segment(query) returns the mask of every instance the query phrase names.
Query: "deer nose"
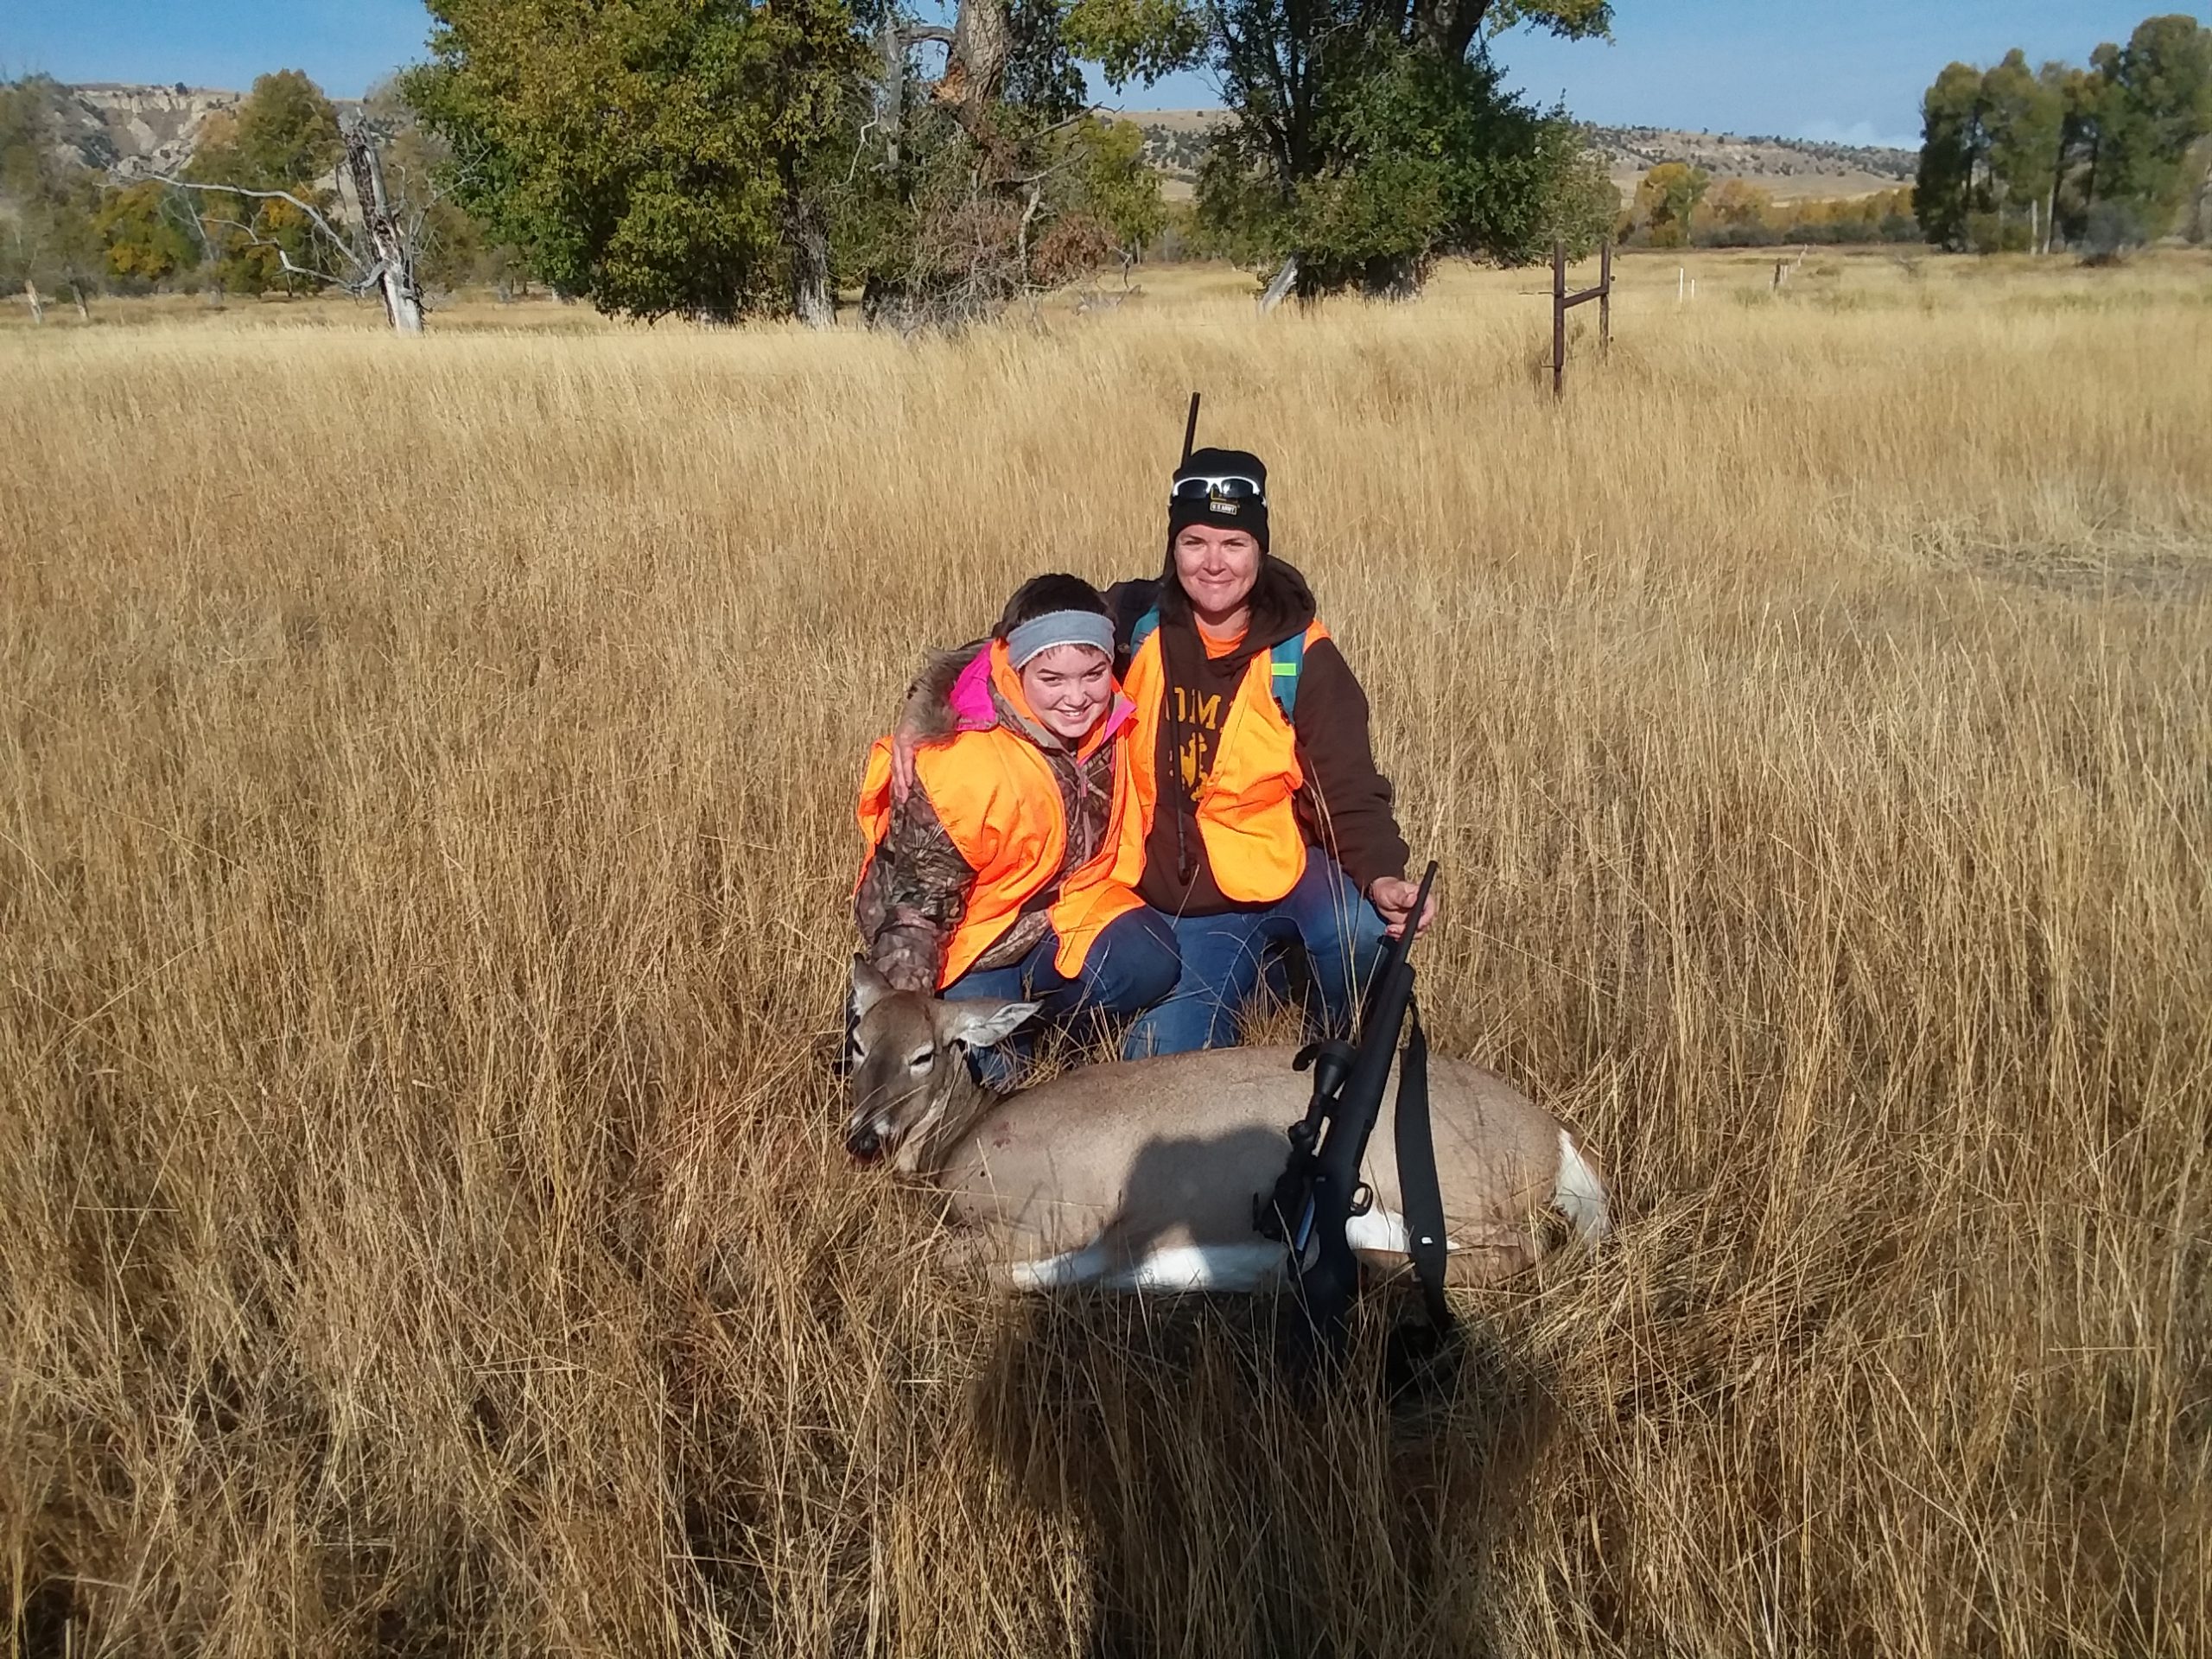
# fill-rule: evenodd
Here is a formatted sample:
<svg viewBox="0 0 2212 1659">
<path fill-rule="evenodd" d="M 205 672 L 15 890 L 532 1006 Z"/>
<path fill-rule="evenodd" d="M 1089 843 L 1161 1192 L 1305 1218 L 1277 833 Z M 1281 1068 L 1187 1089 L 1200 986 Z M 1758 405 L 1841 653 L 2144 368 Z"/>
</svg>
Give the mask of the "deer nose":
<svg viewBox="0 0 2212 1659">
<path fill-rule="evenodd" d="M 872 1162 L 881 1154 L 881 1141 L 872 1124 L 863 1124 L 850 1130 L 846 1138 L 847 1150 L 855 1159 L 862 1162 Z"/>
</svg>

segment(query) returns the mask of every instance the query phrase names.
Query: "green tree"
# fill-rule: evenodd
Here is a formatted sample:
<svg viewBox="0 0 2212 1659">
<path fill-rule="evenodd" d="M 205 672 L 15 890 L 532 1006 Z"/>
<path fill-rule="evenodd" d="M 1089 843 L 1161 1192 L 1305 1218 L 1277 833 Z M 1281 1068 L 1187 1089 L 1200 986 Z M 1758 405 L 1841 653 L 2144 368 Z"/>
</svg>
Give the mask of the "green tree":
<svg viewBox="0 0 2212 1659">
<path fill-rule="evenodd" d="M 1109 232 L 1116 251 L 1131 258 L 1160 236 L 1166 226 L 1166 213 L 1157 175 L 1143 162 L 1143 131 L 1132 123 L 1104 120 L 1093 117 L 1080 122 L 1075 142 L 1081 157 L 1080 210 L 1093 217 Z"/>
<path fill-rule="evenodd" d="M 518 245 L 556 289 L 643 318 L 677 312 L 726 320 L 749 309 L 787 308 L 820 321 L 829 308 L 830 237 L 821 195 L 836 141 L 857 127 L 856 91 L 868 58 L 854 13 L 836 0 L 433 0 L 432 63 L 404 77 L 403 94 L 453 150 L 448 181 L 493 242 Z"/>
<path fill-rule="evenodd" d="M 1639 182 L 1631 207 L 1631 224 L 1644 230 L 1654 246 L 1677 247 L 1690 245 L 1695 214 L 1713 181 L 1707 170 L 1681 162 L 1664 162 L 1651 168 Z"/>
<path fill-rule="evenodd" d="M 1937 246 L 1961 251 L 1967 245 L 1969 219 L 1991 207 L 1986 180 L 1989 140 L 1983 122 L 1983 77 L 1973 66 L 1955 61 L 1947 66 L 1923 97 L 1923 137 L 1915 188 L 1916 213 L 1929 241 Z"/>
<path fill-rule="evenodd" d="M 2191 146 L 2212 131 L 2212 32 L 2185 15 L 2168 15 L 2147 19 L 2136 28 L 2126 46 L 2100 45 L 2091 60 L 2100 84 L 2094 103 L 2096 125 L 2089 200 L 2126 203 L 2155 234 L 2171 226 L 2177 209 L 2189 199 L 2198 181 L 2186 170 Z"/>
<path fill-rule="evenodd" d="M 1602 35 L 1610 26 L 1611 7 L 1603 1 L 1417 0 L 1389 7 L 1362 0 L 1219 0 L 1208 10 L 1210 55 L 1232 113 L 1200 171 L 1200 208 L 1214 240 L 1257 261 L 1296 260 L 1297 291 L 1305 298 L 1356 286 L 1373 295 L 1412 293 L 1438 256 L 1465 253 L 1516 264 L 1539 257 L 1570 215 L 1586 231 L 1593 199 L 1580 137 L 1562 111 L 1541 111 L 1507 91 L 1484 47 L 1497 31 L 1525 24 L 1568 35 Z"/>
<path fill-rule="evenodd" d="M 105 273 L 94 217 L 98 205 L 98 177 L 56 143 L 53 112 L 60 89 L 49 77 L 31 77 L 0 85 L 0 289 L 21 289 L 33 299 L 34 315 L 43 316 L 42 296 L 67 289 L 83 315 L 90 295 L 99 291 Z"/>
<path fill-rule="evenodd" d="M 2060 114 L 2059 141 L 2051 178 L 2049 182 L 2046 248 L 2063 238 L 2069 242 L 2078 239 L 2086 224 L 2099 128 L 2098 110 L 2102 93 L 2102 80 L 2091 71 L 2055 60 L 2044 66 L 2040 78 L 2057 100 Z"/>
<path fill-rule="evenodd" d="M 175 207 L 174 187 L 151 180 L 106 193 L 96 221 L 110 271 L 128 284 L 152 286 L 172 281 L 200 263 L 200 250 Z"/>
<path fill-rule="evenodd" d="M 2024 212 L 2033 209 L 2039 213 L 2048 200 L 2050 184 L 2059 162 L 2065 112 L 2063 93 L 2050 79 L 2030 71 L 2024 53 L 2016 48 L 1983 76 L 1980 97 L 1981 121 L 1993 194 L 1999 204 Z"/>
<path fill-rule="evenodd" d="M 324 182 L 343 149 L 334 107 L 303 73 L 289 69 L 259 77 L 230 122 L 211 123 L 181 175 L 188 184 L 205 187 L 194 234 L 211 255 L 218 286 L 252 293 L 279 287 L 294 292 L 301 275 L 327 275 L 334 251 L 314 219 L 317 213 L 327 219 L 336 204 L 335 194 Z M 251 192 L 280 192 L 292 200 Z"/>
<path fill-rule="evenodd" d="M 285 188 L 317 182 L 334 170 L 343 150 L 335 108 L 304 72 L 284 70 L 257 78 L 239 109 L 226 159 L 229 182 L 251 188 Z"/>
</svg>

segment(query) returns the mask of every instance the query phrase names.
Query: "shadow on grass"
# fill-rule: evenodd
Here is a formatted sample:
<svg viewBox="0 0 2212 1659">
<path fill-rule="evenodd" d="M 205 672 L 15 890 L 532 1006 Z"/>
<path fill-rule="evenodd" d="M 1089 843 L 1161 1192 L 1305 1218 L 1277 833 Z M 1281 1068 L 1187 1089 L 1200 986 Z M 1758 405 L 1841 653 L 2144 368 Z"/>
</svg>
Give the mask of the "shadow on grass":
<svg viewBox="0 0 2212 1659">
<path fill-rule="evenodd" d="M 1498 1645 L 1484 1618 L 1490 1541 L 1514 1511 L 1513 1494 L 1550 1433 L 1544 1384 L 1478 1329 L 1465 1332 L 1449 1358 L 1405 1379 L 1388 1330 L 1411 1300 L 1389 1293 L 1368 1298 L 1348 1364 L 1330 1382 L 1294 1382 L 1279 1365 L 1276 1320 L 1291 1308 L 1268 1297 L 1152 1300 L 1077 1293 L 1017 1305 L 975 1388 L 976 1434 L 1026 1502 L 1080 1528 L 1090 1567 L 1088 1654 L 1097 1659 L 1151 1656 L 1487 1654 Z"/>
</svg>

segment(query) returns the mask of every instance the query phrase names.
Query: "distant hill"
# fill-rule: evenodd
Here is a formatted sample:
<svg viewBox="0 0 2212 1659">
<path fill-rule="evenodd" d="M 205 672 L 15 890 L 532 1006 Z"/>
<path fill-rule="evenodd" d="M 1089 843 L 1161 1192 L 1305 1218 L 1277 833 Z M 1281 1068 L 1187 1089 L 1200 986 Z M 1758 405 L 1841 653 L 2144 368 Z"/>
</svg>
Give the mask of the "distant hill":
<svg viewBox="0 0 2212 1659">
<path fill-rule="evenodd" d="M 1628 190 L 1653 166 L 1676 161 L 1704 168 L 1714 180 L 1736 179 L 1764 187 L 1778 199 L 1858 196 L 1913 182 L 1919 158 L 1914 150 L 1882 147 L 1853 146 L 1776 137 L 1751 137 L 1672 130 L 1592 126 L 1586 128 L 1592 147 L 1604 156 L 1615 182 Z"/>
<path fill-rule="evenodd" d="M 239 92 L 176 85 L 166 87 L 99 83 L 58 87 L 54 102 L 56 147 L 83 164 L 126 181 L 176 170 L 188 160 L 207 119 L 216 112 L 235 109 L 244 99 Z"/>
<path fill-rule="evenodd" d="M 1675 161 L 1703 168 L 1717 181 L 1735 178 L 1762 186 L 1781 200 L 1857 196 L 1911 182 L 1917 167 L 1917 153 L 1909 149 L 1845 145 L 1775 137 L 1751 137 L 1651 128 L 1586 127 L 1592 146 L 1604 157 L 1614 182 L 1627 194 L 1650 167 Z M 1170 194 L 1188 194 L 1211 131 L 1225 118 L 1225 111 L 1215 109 L 1125 112 L 1120 118 L 1138 125 L 1144 135 L 1144 156 L 1170 180 Z"/>
<path fill-rule="evenodd" d="M 1911 181 L 1918 159 L 1911 150 L 1650 128 L 1588 127 L 1591 143 L 1604 156 L 1615 181 L 1627 192 L 1649 167 L 1674 160 L 1703 167 L 1717 180 L 1735 178 L 1762 185 L 1781 199 L 1861 195 Z M 245 94 L 219 89 L 98 83 L 59 87 L 55 102 L 57 145 L 86 164 L 124 180 L 177 170 L 188 160 L 209 116 L 237 107 Z M 1188 197 L 1209 135 L 1226 117 L 1221 109 L 1129 111 L 1119 117 L 1143 131 L 1145 158 L 1166 177 L 1170 196 Z"/>
<path fill-rule="evenodd" d="M 170 86 L 92 83 L 54 86 L 52 96 L 55 151 L 126 183 L 151 175 L 176 173 L 194 152 L 210 117 L 235 110 L 245 101 L 245 92 L 175 84 Z M 359 106 L 355 100 L 333 99 L 341 117 Z"/>
</svg>

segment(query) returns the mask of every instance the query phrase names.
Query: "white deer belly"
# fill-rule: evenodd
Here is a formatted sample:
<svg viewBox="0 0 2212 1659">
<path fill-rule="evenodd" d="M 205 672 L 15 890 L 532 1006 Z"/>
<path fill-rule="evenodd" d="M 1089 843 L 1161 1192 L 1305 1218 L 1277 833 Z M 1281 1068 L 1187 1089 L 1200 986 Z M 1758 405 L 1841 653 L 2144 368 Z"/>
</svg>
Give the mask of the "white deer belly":
<svg viewBox="0 0 2212 1659">
<path fill-rule="evenodd" d="M 1159 1244 L 1133 1260 L 1112 1248 L 1103 1233 L 1077 1250 L 1009 1265 L 1009 1282 L 1019 1291 L 1045 1291 L 1083 1287 L 1138 1294 L 1248 1293 L 1272 1288 L 1282 1281 L 1287 1261 L 1284 1244 L 1256 1236 L 1248 1241 Z M 1348 1221 L 1347 1241 L 1356 1251 L 1403 1254 L 1408 1238 L 1402 1216 L 1377 1207 Z"/>
</svg>

